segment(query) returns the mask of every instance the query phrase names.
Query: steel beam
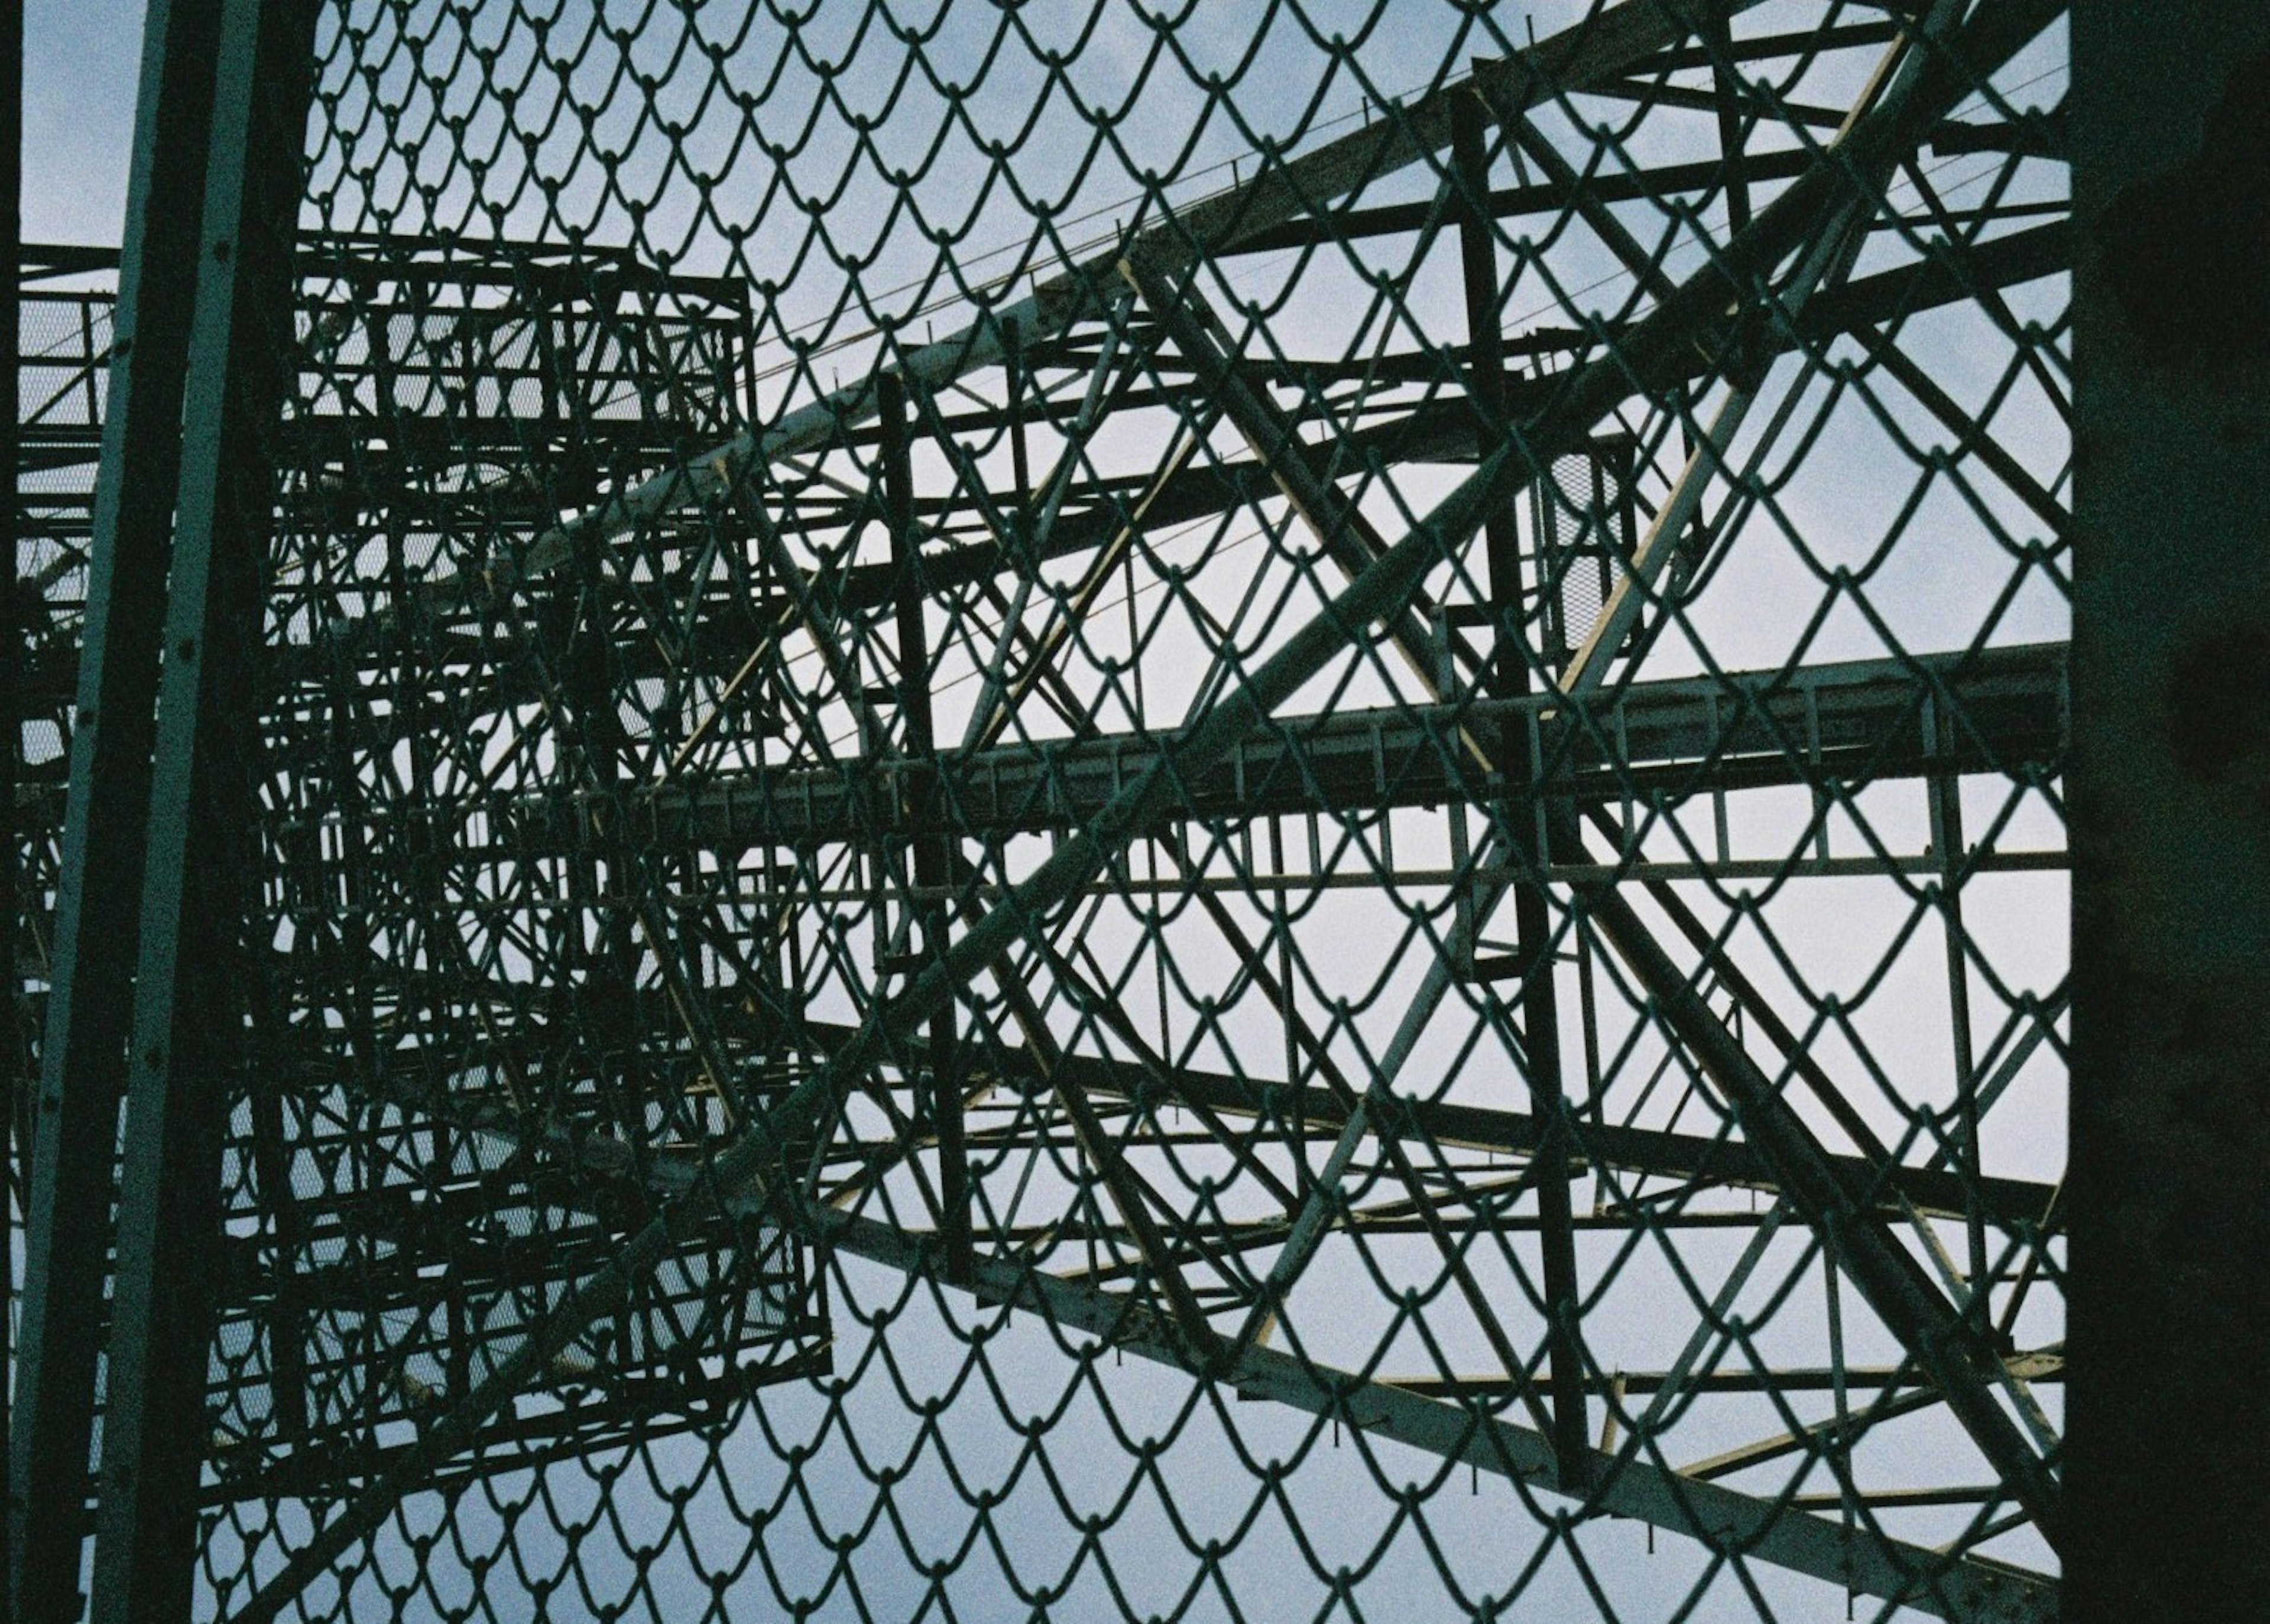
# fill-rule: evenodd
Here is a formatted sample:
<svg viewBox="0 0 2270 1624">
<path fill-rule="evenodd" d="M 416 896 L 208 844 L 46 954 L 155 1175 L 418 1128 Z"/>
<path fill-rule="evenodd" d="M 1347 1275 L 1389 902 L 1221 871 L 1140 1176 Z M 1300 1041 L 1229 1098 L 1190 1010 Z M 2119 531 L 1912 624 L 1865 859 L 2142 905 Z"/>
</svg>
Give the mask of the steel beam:
<svg viewBox="0 0 2270 1624">
<path fill-rule="evenodd" d="M 906 798 L 897 807 L 913 835 L 912 870 L 916 884 L 930 893 L 914 905 L 923 960 L 942 956 L 948 938 L 949 912 L 941 893 L 953 881 L 953 843 L 939 789 L 919 537 L 913 515 L 913 488 L 904 388 L 895 376 L 886 376 L 881 396 L 884 505 L 894 563 L 901 573 L 896 608 L 897 698 L 907 773 L 900 784 Z M 964 1132 L 960 1054 L 954 1005 L 948 1002 L 932 1016 L 929 1031 L 932 1070 L 918 1120 L 929 1122 L 938 1141 L 941 1224 L 948 1238 L 947 1267 L 953 1278 L 966 1278 L 971 1265 L 971 1193 Z"/>
<path fill-rule="evenodd" d="M 1829 1391 L 1841 1384 L 1853 1390 L 1877 1390 L 1911 1385 L 1918 1373 L 1912 1364 L 1889 1366 L 1724 1368 L 1705 1372 L 1672 1370 L 1606 1373 L 1589 1383 L 1600 1390 L 1619 1383 L 1628 1397 L 1643 1397 L 1667 1390 L 1712 1396 Z M 1387 1384 L 1434 1397 L 1502 1393 L 1508 1388 L 1507 1377 L 1480 1376 L 1447 1377 L 1429 1376 L 1382 1377 Z M 2064 1383 L 2067 1372 L 2062 1353 L 2048 1348 L 2012 1355 L 2009 1361 L 2015 1374 L 2034 1383 Z"/>
<path fill-rule="evenodd" d="M 16 1293 L 15 1227 L 22 1157 L 28 1146 L 26 1110 L 36 1082 L 33 1061 L 33 1020 L 25 986 L 33 900 L 26 886 L 22 864 L 26 834 L 44 837 L 47 827 L 24 827 L 27 814 L 18 796 L 26 708 L 23 679 L 26 659 L 20 512 L 15 492 L 21 480 L 22 450 L 19 352 L 21 341 L 21 197 L 23 134 L 23 0 L 0 0 L 0 471 L 6 471 L 10 499 L 0 518 L 0 551 L 4 551 L 4 575 L 0 575 L 0 724 L 7 732 L 0 745 L 0 960 L 7 979 L 0 995 L 0 1227 L 7 1235 L 0 1257 L 0 1303 L 12 1309 Z M 12 1569 L 13 1517 L 0 1517 L 0 1624 L 14 1624 L 13 1599 L 7 1576 Z M 12 1312 L 0 1313 L 0 1371 L 14 1366 Z M 9 1454 L 9 1418 L 0 1392 L 0 1461 Z"/>
<path fill-rule="evenodd" d="M 1065 1054 L 1057 1067 L 1093 1094 L 1132 1101 L 1169 1099 L 1217 1113 L 1279 1123 L 1300 1123 L 1311 1134 L 1338 1128 L 1350 1118 L 1348 1101 L 1332 1089 L 1181 1067 L 1154 1069 L 1127 1061 Z M 1777 1173 L 1755 1147 L 1738 1138 L 1584 1121 L 1569 1130 L 1577 1168 L 1594 1166 L 1709 1185 L 1780 1191 Z M 1422 1144 L 1495 1153 L 1533 1155 L 1546 1141 L 1545 1123 L 1532 1114 L 1406 1094 L 1397 1098 L 1396 1121 L 1381 1121 L 1370 1131 L 1384 1137 L 1408 1135 Z M 1887 1218 L 1914 1212 L 1957 1218 L 1966 1212 L 1970 1183 L 1957 1171 L 1832 1153 L 1829 1162 Z M 2047 1211 L 2055 1187 L 2033 1181 L 1988 1175 L 1978 1187 L 1999 1211 L 2038 1213 Z M 989 1056 L 981 1067 L 1018 1094 L 1034 1094 L 1046 1081 L 1011 1051 Z M 853 1028 L 816 1024 L 810 1029 L 825 1042 L 848 1042 Z M 923 1058 L 922 1049 L 909 1049 L 909 1060 Z"/>
<path fill-rule="evenodd" d="M 1932 771 L 2051 775 L 2062 757 L 2065 679 L 2062 646 L 2043 644 L 1695 679 L 1639 680 L 1607 694 L 1575 701 L 1544 695 L 1400 705 L 1280 719 L 1267 733 L 1239 745 L 1220 766 L 1188 780 L 1175 815 L 1197 819 L 1356 812 L 1456 802 L 1484 805 L 1502 794 L 1458 743 L 1462 729 L 1539 730 L 1547 777 L 1579 803 L 1660 791 L 1672 797 L 1808 780 L 1804 746 L 1809 717 L 1821 730 L 1821 773 L 1848 782 L 1919 777 Z M 815 770 L 718 771 L 694 786 L 661 785 L 635 809 L 644 832 L 656 842 L 735 849 L 753 843 L 851 840 L 876 832 L 875 813 L 902 804 L 925 766 L 878 757 Z M 934 768 L 956 827 L 972 837 L 1079 827 L 1172 746 L 1155 731 L 940 753 Z M 491 809 L 505 839 L 540 849 L 553 808 L 510 803 Z M 1936 692 L 1958 708 L 1965 723 L 1944 755 L 1925 749 L 1918 718 Z"/>
<path fill-rule="evenodd" d="M 973 1091 L 997 1086 L 1019 1097 L 1043 1098 L 1059 1079 L 1074 1083 L 1093 1098 L 1149 1108 L 1171 1102 L 1217 1117 L 1266 1124 L 1273 1135 L 1296 1125 L 1308 1138 L 1330 1134 L 1350 1120 L 1349 1099 L 1333 1088 L 1165 1064 L 1067 1052 L 1042 1057 L 994 1045 L 962 1056 L 965 1079 Z M 1574 1128 L 1575 1171 L 1603 1167 L 1705 1188 L 1781 1191 L 1779 1177 L 1754 1147 L 1737 1138 L 1585 1121 Z M 1544 1139 L 1543 1125 L 1536 1115 L 1414 1093 L 1398 1095 L 1393 1120 L 1377 1123 L 1369 1131 L 1447 1149 L 1520 1157 L 1534 1153 Z M 1834 1153 L 1829 1158 L 1846 1184 L 1864 1191 L 1882 1216 L 1962 1217 L 1972 1193 L 1970 1180 L 1955 1169 Z M 400 1077 L 378 1079 L 381 1099 L 493 1132 L 514 1133 L 519 1119 L 500 1103 L 476 1111 L 423 1087 L 423 1063 L 406 1058 Z M 1989 1174 L 1976 1187 L 1992 1212 L 2027 1216 L 2044 1234 L 2062 1233 L 2064 1220 L 2051 1210 L 2056 1185 Z M 825 1053 L 852 1042 L 857 1027 L 811 1020 L 799 1030 Z M 507 1063 L 531 1062 L 551 1039 L 539 1030 L 523 1037 L 524 1053 L 507 1046 L 492 1051 Z M 895 1064 L 917 1072 L 934 1063 L 927 1045 L 911 1039 L 894 1051 Z M 308 1086 L 331 1086 L 346 1079 L 327 1076 L 305 1079 Z M 1220 1144 L 1219 1131 L 1201 1137 Z"/>
<path fill-rule="evenodd" d="M 1568 1108 L 1562 1079 L 1555 940 L 1539 851 L 1511 834 L 1514 868 L 1529 870 L 1529 882 L 1514 884 L 1515 960 L 1519 966 L 1523 1068 L 1533 1110 L 1545 1131 L 1535 1153 L 1548 1331 L 1548 1371 L 1554 1385 L 1552 1434 L 1563 1483 L 1581 1484 L 1588 1464 L 1588 1422 L 1583 1388 L 1582 1300 L 1572 1227 Z M 1454 103 L 1448 182 L 1458 222 L 1478 458 L 1511 430 L 1504 390 L 1503 296 L 1495 233 L 1480 205 L 1488 190 L 1489 163 L 1480 96 Z M 1491 632 L 1487 690 L 1495 698 L 1518 700 L 1532 693 L 1535 673 L 1515 504 L 1510 500 L 1489 511 L 1483 526 Z M 1504 826 L 1509 831 L 1535 828 L 1535 819 L 1522 815 L 1534 804 L 1538 780 L 1524 716 L 1506 716 L 1493 743 L 1504 786 Z M 1554 148 L 1538 134 L 1522 110 L 1508 108 L 1501 117 L 1508 132 L 1554 183 L 1589 196 Z M 1633 247 L 1605 205 L 1591 198 L 1579 204 L 1585 219 L 1620 251 Z M 1640 265 L 1667 289 L 1667 278 L 1643 256 Z M 1471 963 L 1472 944 L 1460 944 L 1460 952 Z"/>
<path fill-rule="evenodd" d="M 137 109 L 81 644 L 55 927 L 55 955 L 31 1146 L 23 1307 L 12 1413 L 10 1496 L 16 1617 L 24 1624 L 61 1624 L 81 1615 L 79 1591 L 96 1373 L 110 1205 L 145 856 L 159 651 L 181 450 L 182 393 L 196 279 L 180 269 L 198 263 L 219 7 L 212 0 L 154 0 L 145 17 Z"/>
<path fill-rule="evenodd" d="M 196 1568 L 198 1487 L 208 1442 L 205 1401 L 221 1201 L 221 1145 L 232 1102 L 245 1074 L 247 937 L 256 897 L 257 649 L 262 645 L 271 524 L 277 501 L 274 428 L 297 376 L 292 242 L 300 213 L 307 115 L 313 88 L 315 0 L 225 0 L 221 16 L 189 360 L 180 484 L 157 706 L 120 1193 L 116 1266 L 90 1615 L 99 1624 L 188 1617 Z"/>
<path fill-rule="evenodd" d="M 2188 1619 L 2243 1620 L 2270 1616 L 2270 273 L 2265 273 L 2266 181 L 2270 174 L 2270 11 L 2254 0 L 2171 0 L 2152 6 L 2080 0 L 2073 7 L 2072 136 L 2077 253 L 2074 282 L 2073 754 L 2069 804 L 2074 857 L 2067 1472 L 2075 1535 L 2066 1559 L 2066 1615 L 2079 1624 L 2110 1624 L 2178 1607 Z"/>
</svg>

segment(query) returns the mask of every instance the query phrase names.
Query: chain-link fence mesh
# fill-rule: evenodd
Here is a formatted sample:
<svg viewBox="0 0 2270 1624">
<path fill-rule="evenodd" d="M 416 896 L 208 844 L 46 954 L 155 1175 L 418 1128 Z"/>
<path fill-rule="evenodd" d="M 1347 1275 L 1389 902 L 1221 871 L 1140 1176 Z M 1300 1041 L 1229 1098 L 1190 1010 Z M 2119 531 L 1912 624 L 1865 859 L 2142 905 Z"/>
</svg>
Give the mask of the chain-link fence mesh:
<svg viewBox="0 0 2270 1624">
<path fill-rule="evenodd" d="M 256 430 L 274 491 L 255 679 L 259 850 L 219 1183 L 196 1561 L 200 1618 L 725 1620 L 2051 1617 L 2061 1352 L 2067 402 L 2061 8 L 2024 0 L 1646 0 L 1507 7 L 1330 0 L 1154 11 L 1131 4 L 349 4 L 319 9 L 282 404 Z M 52 704 L 25 724 L 26 795 L 57 827 L 107 301 L 26 294 L 27 503 L 54 522 L 18 556 L 48 597 Z"/>
</svg>

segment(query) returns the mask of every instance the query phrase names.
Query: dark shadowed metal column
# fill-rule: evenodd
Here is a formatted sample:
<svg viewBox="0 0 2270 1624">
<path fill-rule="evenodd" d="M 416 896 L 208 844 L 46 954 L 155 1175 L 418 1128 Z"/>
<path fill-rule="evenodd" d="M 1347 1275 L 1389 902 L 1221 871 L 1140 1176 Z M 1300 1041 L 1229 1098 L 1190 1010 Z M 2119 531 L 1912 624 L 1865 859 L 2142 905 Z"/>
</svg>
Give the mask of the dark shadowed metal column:
<svg viewBox="0 0 2270 1624">
<path fill-rule="evenodd" d="M 2081 1624 L 2159 1616 L 2256 1620 L 2270 1610 L 2270 11 L 2257 0 L 2081 0 L 2073 10 L 2075 438 L 2073 706 L 2074 985 L 2067 1482 L 2072 1524 L 2065 1616 Z"/>
<path fill-rule="evenodd" d="M 1529 879 L 1514 888 L 1515 946 L 1526 1077 L 1532 1106 L 1547 1130 L 1535 1161 L 1555 1448 L 1563 1487 L 1581 1488 L 1589 1457 L 1584 1359 L 1579 1326 L 1582 1306 L 1575 1247 L 1557 996 L 1556 944 L 1543 879 L 1550 855 L 1540 849 L 1522 854 Z M 1453 168 L 1459 191 L 1458 210 L 1472 384 L 1480 414 L 1476 456 L 1486 458 L 1506 422 L 1502 293 L 1492 226 L 1483 211 L 1490 192 L 1481 99 L 1465 96 L 1452 105 Z M 1493 618 L 1489 690 L 1499 697 L 1519 697 L 1531 692 L 1532 677 L 1515 505 L 1510 501 L 1492 508 L 1485 523 L 1485 552 Z M 1506 781 L 1506 828 L 1517 832 L 1524 820 L 1510 809 L 1525 805 L 1531 794 L 1531 755 L 1525 725 L 1510 719 L 1498 740 L 1497 764 Z M 1539 594 L 1550 591 L 1539 575 Z"/>
<path fill-rule="evenodd" d="M 11 1587 L 24 1624 L 77 1618 L 109 1210 L 144 856 L 158 650 L 182 441 L 182 389 L 195 278 L 181 270 L 193 260 L 204 189 L 218 0 L 157 0 L 148 10 L 91 545 L 54 924 L 54 961 L 27 1153 L 25 1280 L 11 1427 Z"/>
<path fill-rule="evenodd" d="M 13 1222 L 18 1161 L 26 1140 L 21 1130 L 34 1079 L 31 1073 L 31 1015 L 21 968 L 28 903 L 24 889 L 21 831 L 35 826 L 18 803 L 25 714 L 19 509 L 15 492 L 20 469 L 19 392 L 23 48 L 23 0 L 0 0 L 0 471 L 4 471 L 10 500 L 0 510 L 0 550 L 5 553 L 5 575 L 0 575 L 0 723 L 8 732 L 0 759 L 0 906 L 6 920 L 4 953 L 8 981 L 0 1009 L 0 1042 L 5 1043 L 5 1120 L 0 1123 L 0 1196 L 9 1244 L 0 1248 L 0 1370 L 13 1364 L 8 1312 L 14 1293 Z M 4 1561 L 0 1561 L 0 1624 L 12 1624 L 13 1613 Z M 12 1523 L 0 1517 L 0 1552 L 12 1550 Z M 4 1404 L 0 1404 L 0 1459 L 7 1453 Z"/>
<path fill-rule="evenodd" d="M 241 1088 L 276 1086 L 247 1065 L 248 975 L 263 972 L 243 950 L 257 883 L 255 786 L 264 575 L 276 505 L 278 417 L 296 370 L 293 257 L 312 67 L 314 0 L 225 0 L 221 20 L 182 431 L 183 451 L 159 689 L 120 1187 L 115 1288 L 90 1616 L 100 1624 L 189 1617 L 196 1566 L 198 1492 L 209 1433 L 205 1410 L 213 1278 L 219 1264 L 222 1137 Z"/>
<path fill-rule="evenodd" d="M 931 687 L 935 678 L 925 631 L 920 538 L 916 523 L 905 388 L 899 376 L 886 373 L 877 378 L 884 501 L 893 564 L 901 573 L 895 598 L 901 746 L 916 768 L 901 812 L 912 834 L 911 873 L 922 897 L 916 914 L 920 941 L 913 968 L 943 954 L 948 939 L 949 909 L 942 894 L 954 881 L 954 848 L 938 782 Z M 928 1032 L 931 1061 L 926 1114 L 938 1146 L 939 1221 L 949 1278 L 966 1283 L 974 1270 L 971 1197 L 964 1121 L 963 1071 L 954 1004 L 947 1000 L 933 1013 Z"/>
</svg>

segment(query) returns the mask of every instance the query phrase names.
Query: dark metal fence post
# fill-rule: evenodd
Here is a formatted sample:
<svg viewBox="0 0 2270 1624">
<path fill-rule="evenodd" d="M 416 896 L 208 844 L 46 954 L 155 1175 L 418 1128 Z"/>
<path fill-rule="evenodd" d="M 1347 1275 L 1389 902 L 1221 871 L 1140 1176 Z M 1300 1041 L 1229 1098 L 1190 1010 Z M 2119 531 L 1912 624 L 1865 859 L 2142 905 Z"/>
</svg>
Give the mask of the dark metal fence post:
<svg viewBox="0 0 2270 1624">
<path fill-rule="evenodd" d="M 2256 1620 L 2270 1613 L 2270 13 L 2255 0 L 2082 1 L 2073 9 L 2075 424 L 2073 834 L 2074 984 L 2067 1478 L 2073 1524 L 2064 1616 L 2082 1624 L 2150 1616 Z"/>
<path fill-rule="evenodd" d="M 26 894 L 24 888 L 23 834 L 38 825 L 19 808 L 19 769 L 23 746 L 24 697 L 18 486 L 20 483 L 20 337 L 23 0 L 0 0 L 0 469 L 8 481 L 7 501 L 0 508 L 0 549 L 5 549 L 5 575 L 0 578 L 0 724 L 8 730 L 0 767 L 0 908 L 5 908 L 6 999 L 0 1006 L 7 1085 L 0 1139 L 0 1212 L 6 1220 L 0 1247 L 0 1372 L 13 1365 L 8 1310 L 14 1296 L 14 1229 L 23 1125 L 31 1087 L 30 1015 L 25 995 Z M 13 1619 L 12 1597 L 0 1581 L 0 1624 Z M 12 1550 L 12 1524 L 0 1518 L 0 1554 Z M 0 1459 L 8 1452 L 5 1405 L 0 1403 Z M 0 1555 L 0 1580 L 4 1580 L 8 1562 Z"/>
<path fill-rule="evenodd" d="M 102 448 L 96 492 L 54 931 L 54 960 L 28 1153 L 25 1280 L 11 1432 L 11 1587 L 24 1624 L 77 1619 L 87 1505 L 90 1442 L 111 1190 L 144 856 L 158 649 L 182 442 L 182 392 L 195 278 L 182 272 L 195 259 L 210 122 L 217 0 L 154 0 L 147 14 Z"/>
<path fill-rule="evenodd" d="M 263 580 L 276 506 L 278 415 L 295 371 L 293 252 L 312 63 L 311 0 L 227 0 L 222 17 L 183 434 L 184 451 L 159 686 L 121 1184 L 116 1272 L 91 1615 L 100 1624 L 188 1617 L 194 1575 L 199 1477 L 205 1450 L 211 1278 L 218 1264 L 222 1131 L 248 1069 L 246 975 L 265 973 L 243 950 L 255 882 L 257 653 L 263 645 Z"/>
</svg>

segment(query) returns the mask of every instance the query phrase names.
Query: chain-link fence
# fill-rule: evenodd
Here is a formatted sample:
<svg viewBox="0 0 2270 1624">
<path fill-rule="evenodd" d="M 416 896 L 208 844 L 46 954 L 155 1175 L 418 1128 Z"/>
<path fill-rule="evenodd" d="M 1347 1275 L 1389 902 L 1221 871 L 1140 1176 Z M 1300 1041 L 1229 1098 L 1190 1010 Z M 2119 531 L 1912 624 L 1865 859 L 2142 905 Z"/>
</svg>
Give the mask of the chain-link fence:
<svg viewBox="0 0 2270 1624">
<path fill-rule="evenodd" d="M 16 1446 L 101 1467 L 99 1524 L 69 1493 L 26 1524 L 26 1562 L 90 1546 L 81 1585 L 193 1583 L 200 1619 L 2048 1619 L 2060 1538 L 2069 404 L 2062 7 L 2033 0 L 1646 0 L 1507 7 L 1358 0 L 1191 8 L 891 0 L 787 5 L 341 4 L 219 7 L 188 296 L 164 248 L 166 91 L 192 25 L 154 7 L 137 218 L 114 285 L 137 345 L 174 304 L 187 401 L 169 600 L 137 609 L 84 544 L 136 521 L 129 490 L 55 496 L 53 535 L 19 550 L 54 607 L 25 748 L 36 851 L 95 849 L 98 743 L 66 754 L 81 598 L 167 620 L 156 741 L 131 1027 L 97 1027 L 93 971 L 56 992 L 100 1131 L 44 1127 L 33 1181 L 95 1166 L 120 1190 L 115 1252 L 32 1236 Z M 26 419 L 130 470 L 133 428 L 104 419 L 108 294 L 26 299 Z M 49 855 L 22 931 L 92 941 L 94 891 L 57 917 Z M 106 1350 L 66 1310 L 114 1300 Z"/>
</svg>

